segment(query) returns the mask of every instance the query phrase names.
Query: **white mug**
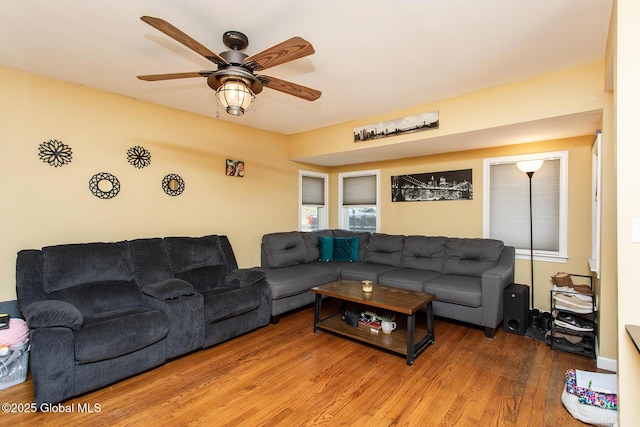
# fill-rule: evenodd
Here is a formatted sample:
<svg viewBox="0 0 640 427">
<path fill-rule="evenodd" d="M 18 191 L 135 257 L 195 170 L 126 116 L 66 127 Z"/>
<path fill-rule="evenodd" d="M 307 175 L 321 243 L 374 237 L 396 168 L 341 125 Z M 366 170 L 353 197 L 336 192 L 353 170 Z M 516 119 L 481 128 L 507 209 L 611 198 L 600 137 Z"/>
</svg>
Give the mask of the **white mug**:
<svg viewBox="0 0 640 427">
<path fill-rule="evenodd" d="M 390 333 L 397 328 L 396 322 L 381 321 L 381 326 L 383 333 L 389 334 Z"/>
</svg>

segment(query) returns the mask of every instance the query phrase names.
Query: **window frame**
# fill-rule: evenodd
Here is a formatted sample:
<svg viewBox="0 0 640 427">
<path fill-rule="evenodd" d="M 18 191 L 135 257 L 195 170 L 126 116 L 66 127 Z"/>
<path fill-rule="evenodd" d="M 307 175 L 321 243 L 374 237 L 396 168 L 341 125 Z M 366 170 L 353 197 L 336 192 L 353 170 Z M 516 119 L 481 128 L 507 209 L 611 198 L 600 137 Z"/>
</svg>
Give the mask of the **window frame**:
<svg viewBox="0 0 640 427">
<path fill-rule="evenodd" d="M 602 210 L 601 206 L 602 190 L 602 137 L 601 130 L 597 130 L 592 146 L 592 213 L 592 243 L 591 256 L 588 261 L 591 271 L 596 274 L 596 278 L 600 278 L 601 233 L 601 220 Z"/>
<path fill-rule="evenodd" d="M 562 263 L 566 263 L 568 256 L 568 169 L 569 151 L 559 151 L 497 157 L 483 159 L 483 238 L 489 238 L 490 234 L 490 198 L 490 190 L 491 186 L 490 179 L 491 166 L 495 164 L 515 163 L 528 160 L 547 160 L 558 159 L 560 162 L 559 191 L 559 215 L 558 252 L 551 251 L 533 250 L 533 256 L 534 260 L 539 261 Z M 516 259 L 531 259 L 531 253 L 530 248 L 516 248 Z"/>
<path fill-rule="evenodd" d="M 348 221 L 346 225 L 344 220 L 345 216 L 343 215 L 344 209 L 354 208 L 364 208 L 374 206 L 374 205 L 343 205 L 343 198 L 344 194 L 343 183 L 344 178 L 358 177 L 363 176 L 375 176 L 376 180 L 376 201 L 375 206 L 376 210 L 376 233 L 380 232 L 381 213 L 380 204 L 380 169 L 375 169 L 373 170 L 367 170 L 338 173 L 339 188 L 338 201 L 338 225 L 340 229 L 348 230 Z"/>
<path fill-rule="evenodd" d="M 329 183 L 329 174 L 327 173 L 303 170 L 299 170 L 299 183 L 298 187 L 299 191 L 298 210 L 298 227 L 299 231 L 302 231 L 303 212 L 304 206 L 302 202 L 303 198 L 303 177 L 309 177 L 324 179 L 324 205 L 315 205 L 313 206 L 323 207 L 324 215 L 318 215 L 318 230 L 328 229 L 329 205 L 328 191 Z"/>
</svg>

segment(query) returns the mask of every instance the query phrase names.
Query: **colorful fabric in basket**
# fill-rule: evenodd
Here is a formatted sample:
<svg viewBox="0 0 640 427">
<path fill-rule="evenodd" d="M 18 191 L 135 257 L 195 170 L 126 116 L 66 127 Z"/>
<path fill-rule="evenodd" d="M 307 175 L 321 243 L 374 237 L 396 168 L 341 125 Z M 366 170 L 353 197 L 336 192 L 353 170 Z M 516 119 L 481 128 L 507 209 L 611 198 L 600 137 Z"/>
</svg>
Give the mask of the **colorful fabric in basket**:
<svg viewBox="0 0 640 427">
<path fill-rule="evenodd" d="M 565 388 L 568 393 L 575 395 L 579 398 L 580 403 L 598 407 L 605 409 L 617 410 L 617 394 L 609 394 L 596 391 L 589 388 L 579 387 L 577 386 L 576 377 L 576 371 L 573 369 L 569 369 L 566 373 L 566 381 Z"/>
</svg>

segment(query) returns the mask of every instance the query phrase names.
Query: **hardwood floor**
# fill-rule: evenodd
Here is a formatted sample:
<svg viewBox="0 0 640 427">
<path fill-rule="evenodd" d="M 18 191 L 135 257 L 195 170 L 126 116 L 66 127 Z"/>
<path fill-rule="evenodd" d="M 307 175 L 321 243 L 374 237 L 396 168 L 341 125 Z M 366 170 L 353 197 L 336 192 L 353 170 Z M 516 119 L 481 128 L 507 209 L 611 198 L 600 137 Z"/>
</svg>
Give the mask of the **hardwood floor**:
<svg viewBox="0 0 640 427">
<path fill-rule="evenodd" d="M 50 409 L 73 411 L 69 413 L 4 413 L 0 415 L 0 425 L 12 426 L 23 425 L 160 426 L 169 425 L 192 426 L 202 425 L 229 426 L 277 425 L 290 426 L 324 425 L 409 426 L 574 426 L 583 424 L 573 418 L 562 405 L 561 395 L 566 369 L 596 370 L 595 361 L 589 358 L 551 350 L 546 344 L 499 330 L 494 339 L 486 338 L 482 329 L 435 319 L 435 343 L 417 357 L 413 366 L 406 366 L 405 358 L 324 332 L 313 334 L 313 310 L 309 308 L 282 317 L 280 322 L 222 344 L 169 362 L 153 370 L 55 406 Z M 29 377 L 26 382 L 0 392 L 0 403 L 29 404 L 33 398 L 32 382 Z"/>
</svg>

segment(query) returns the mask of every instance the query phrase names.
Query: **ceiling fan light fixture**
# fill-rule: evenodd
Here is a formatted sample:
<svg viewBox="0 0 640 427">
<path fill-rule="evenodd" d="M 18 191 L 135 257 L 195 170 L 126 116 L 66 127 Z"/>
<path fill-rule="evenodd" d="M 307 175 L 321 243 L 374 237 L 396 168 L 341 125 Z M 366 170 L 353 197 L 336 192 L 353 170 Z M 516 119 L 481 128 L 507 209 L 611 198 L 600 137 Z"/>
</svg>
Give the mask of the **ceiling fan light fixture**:
<svg viewBox="0 0 640 427">
<path fill-rule="evenodd" d="M 226 110 L 227 113 L 232 115 L 239 116 L 252 107 L 255 101 L 255 95 L 248 86 L 242 79 L 226 79 L 216 91 L 216 99 L 219 105 Z"/>
</svg>

